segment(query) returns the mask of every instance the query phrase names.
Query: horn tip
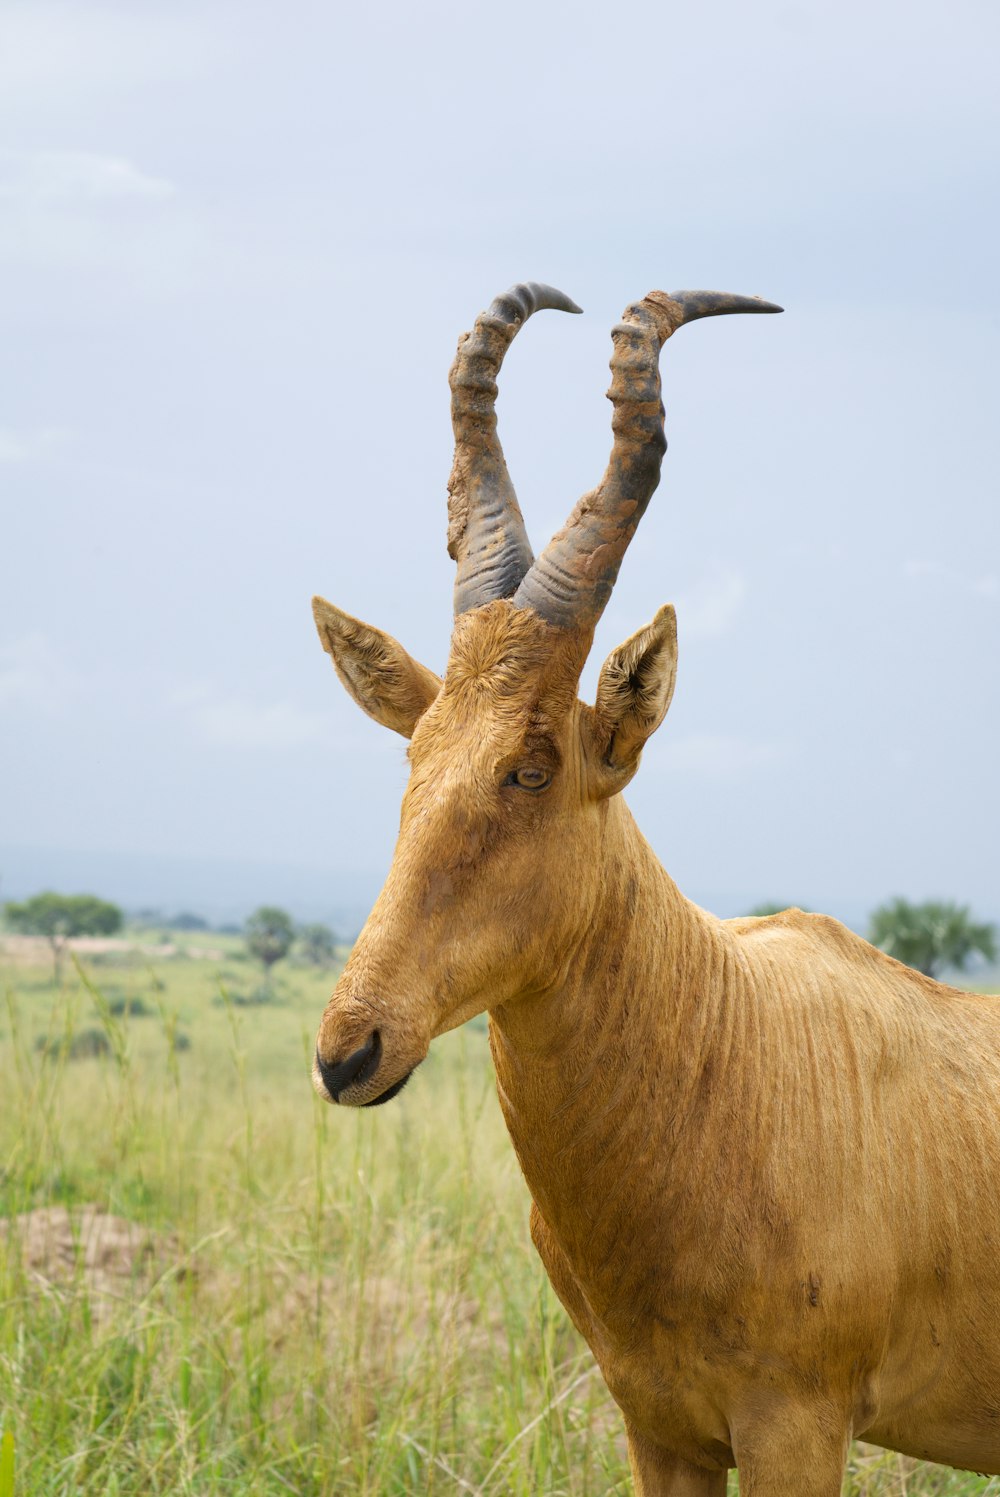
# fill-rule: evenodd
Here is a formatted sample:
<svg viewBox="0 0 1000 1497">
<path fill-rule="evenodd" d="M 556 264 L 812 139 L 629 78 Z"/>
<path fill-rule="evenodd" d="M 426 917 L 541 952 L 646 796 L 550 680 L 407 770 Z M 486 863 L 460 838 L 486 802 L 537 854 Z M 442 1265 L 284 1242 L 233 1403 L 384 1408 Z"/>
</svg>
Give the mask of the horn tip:
<svg viewBox="0 0 1000 1497">
<path fill-rule="evenodd" d="M 518 298 L 524 293 L 529 297 L 532 311 L 551 310 L 579 314 L 583 310 L 566 293 L 547 283 L 525 282 L 511 288 L 506 296 Z"/>
<path fill-rule="evenodd" d="M 782 313 L 784 308 L 759 296 L 749 296 L 720 292 L 700 290 L 685 290 L 666 293 L 667 298 L 681 307 L 683 315 L 681 324 L 706 317 L 736 313 Z M 651 294 L 654 300 L 659 294 Z"/>
</svg>

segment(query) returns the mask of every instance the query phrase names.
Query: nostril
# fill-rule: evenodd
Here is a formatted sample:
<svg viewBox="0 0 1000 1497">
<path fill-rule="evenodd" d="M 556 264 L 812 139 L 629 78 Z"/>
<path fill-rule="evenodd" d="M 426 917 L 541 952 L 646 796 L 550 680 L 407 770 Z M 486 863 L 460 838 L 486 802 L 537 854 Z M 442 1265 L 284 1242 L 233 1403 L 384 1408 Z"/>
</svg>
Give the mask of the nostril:
<svg viewBox="0 0 1000 1497">
<path fill-rule="evenodd" d="M 317 1047 L 316 1062 L 320 1077 L 327 1091 L 334 1101 L 339 1100 L 339 1094 L 351 1083 L 366 1081 L 376 1072 L 381 1059 L 381 1044 L 379 1031 L 375 1030 L 365 1043 L 344 1060 L 334 1065 L 326 1064 Z"/>
</svg>

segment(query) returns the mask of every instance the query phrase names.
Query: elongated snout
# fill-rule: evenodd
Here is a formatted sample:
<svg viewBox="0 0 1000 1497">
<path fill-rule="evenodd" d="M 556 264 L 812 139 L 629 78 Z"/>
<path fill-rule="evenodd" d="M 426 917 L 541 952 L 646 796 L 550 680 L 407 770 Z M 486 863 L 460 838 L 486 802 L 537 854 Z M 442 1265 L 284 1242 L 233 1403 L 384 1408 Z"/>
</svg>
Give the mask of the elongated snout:
<svg viewBox="0 0 1000 1497">
<path fill-rule="evenodd" d="M 412 1074 L 416 1064 L 411 1065 L 394 1081 L 378 1090 L 380 1071 L 390 1075 L 395 1067 L 386 1061 L 381 1032 L 375 1028 L 364 1042 L 341 1057 L 325 1053 L 322 1032 L 315 1053 L 312 1072 L 314 1088 L 324 1100 L 349 1106 L 375 1106 L 388 1101 L 400 1092 Z"/>
<path fill-rule="evenodd" d="M 316 1053 L 316 1067 L 321 1082 L 331 1100 L 338 1102 L 342 1091 L 353 1082 L 362 1083 L 374 1075 L 381 1060 L 381 1041 L 379 1033 L 376 1029 L 362 1045 L 337 1064 L 327 1064 L 317 1046 Z"/>
</svg>

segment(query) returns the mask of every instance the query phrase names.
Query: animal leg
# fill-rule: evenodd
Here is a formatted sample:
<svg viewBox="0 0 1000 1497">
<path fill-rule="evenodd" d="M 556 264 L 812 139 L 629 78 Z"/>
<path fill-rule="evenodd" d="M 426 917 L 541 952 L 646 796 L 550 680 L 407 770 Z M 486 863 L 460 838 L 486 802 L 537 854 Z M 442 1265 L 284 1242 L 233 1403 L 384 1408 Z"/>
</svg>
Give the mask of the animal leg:
<svg viewBox="0 0 1000 1497">
<path fill-rule="evenodd" d="M 764 1410 L 756 1409 L 750 1419 L 733 1421 L 732 1433 L 741 1497 L 841 1497 L 850 1431 L 842 1412 L 827 1401 L 805 1405 L 782 1401 Z"/>
<path fill-rule="evenodd" d="M 629 1458 L 637 1497 L 725 1497 L 727 1476 L 725 1471 L 710 1471 L 692 1465 L 651 1442 L 626 1424 Z"/>
</svg>

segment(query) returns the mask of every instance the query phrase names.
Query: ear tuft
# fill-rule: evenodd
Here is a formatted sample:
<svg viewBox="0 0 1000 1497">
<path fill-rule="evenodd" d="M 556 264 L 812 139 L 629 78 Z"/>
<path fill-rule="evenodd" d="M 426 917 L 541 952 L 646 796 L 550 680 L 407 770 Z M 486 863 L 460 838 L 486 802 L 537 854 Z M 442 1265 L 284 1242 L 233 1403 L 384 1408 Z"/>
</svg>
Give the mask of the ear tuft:
<svg viewBox="0 0 1000 1497">
<path fill-rule="evenodd" d="M 356 702 L 372 718 L 408 738 L 422 714 L 436 697 L 441 687 L 440 678 L 411 657 L 393 637 L 345 613 L 320 596 L 312 599 L 313 615 L 323 648 L 331 657 L 339 679 Z"/>
<path fill-rule="evenodd" d="M 610 654 L 601 671 L 594 712 L 595 746 L 602 770 L 608 780 L 606 794 L 621 788 L 635 772 L 643 746 L 665 717 L 674 691 L 677 663 L 677 637 L 676 614 L 672 605 L 663 606 L 653 620 Z"/>
</svg>

